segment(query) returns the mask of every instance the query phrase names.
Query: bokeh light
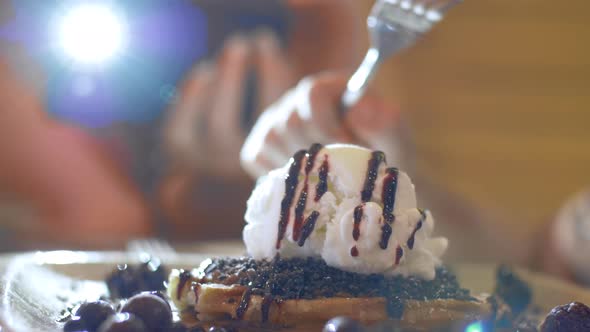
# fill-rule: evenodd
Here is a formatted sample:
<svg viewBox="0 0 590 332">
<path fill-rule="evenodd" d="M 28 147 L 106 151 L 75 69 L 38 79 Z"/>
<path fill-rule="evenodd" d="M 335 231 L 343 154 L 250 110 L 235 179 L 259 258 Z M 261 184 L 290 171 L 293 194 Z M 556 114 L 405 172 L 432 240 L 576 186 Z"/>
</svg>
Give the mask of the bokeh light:
<svg viewBox="0 0 590 332">
<path fill-rule="evenodd" d="M 485 332 L 484 328 L 484 324 L 480 321 L 477 321 L 470 324 L 466 327 L 465 332 Z"/>
<path fill-rule="evenodd" d="M 59 26 L 58 30 L 60 47 L 66 55 L 78 62 L 86 64 L 97 64 L 105 61 L 117 54 L 123 47 L 125 39 L 125 24 L 123 18 L 117 14 L 115 10 L 109 7 L 97 4 L 85 4 L 73 8 L 67 11 L 64 16 L 59 19 Z"/>
</svg>

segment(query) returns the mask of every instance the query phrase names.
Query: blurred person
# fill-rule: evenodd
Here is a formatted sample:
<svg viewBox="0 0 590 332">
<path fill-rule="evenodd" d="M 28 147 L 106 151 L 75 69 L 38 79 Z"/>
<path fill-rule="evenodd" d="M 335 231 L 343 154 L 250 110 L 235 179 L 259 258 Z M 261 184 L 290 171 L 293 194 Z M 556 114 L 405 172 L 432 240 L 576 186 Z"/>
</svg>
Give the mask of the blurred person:
<svg viewBox="0 0 590 332">
<path fill-rule="evenodd" d="M 0 163 L 0 209 L 10 209 L 10 205 L 18 204 L 21 213 L 15 214 L 0 213 L 0 250 L 18 250 L 62 247 L 87 248 L 121 247 L 129 238 L 147 236 L 151 230 L 146 207 L 138 192 L 108 156 L 105 149 L 80 129 L 51 119 L 44 109 L 40 91 L 36 91 L 31 81 L 22 75 L 35 65 L 27 61 L 24 53 L 13 54 L 24 67 L 13 67 L 14 61 L 8 59 L 6 52 L 0 52 L 0 61 Z M 17 51 L 18 45 L 3 44 L 3 50 Z M 44 81 L 38 72 L 33 78 L 39 83 Z"/>
<path fill-rule="evenodd" d="M 251 126 L 251 121 L 256 119 L 262 110 L 271 104 L 303 76 L 326 69 L 352 71 L 362 56 L 364 26 L 360 2 L 349 0 L 288 0 L 277 3 L 283 3 L 290 16 L 290 25 L 288 35 L 282 38 L 268 28 L 234 34 L 225 41 L 216 58 L 198 63 L 187 76 L 172 107 L 166 112 L 163 129 L 165 150 L 169 161 L 166 174 L 160 186 L 160 193 L 164 211 L 177 230 L 195 229 L 195 233 L 176 231 L 176 235 L 187 238 L 212 237 L 237 237 L 240 233 L 245 205 L 253 184 L 240 167 L 239 151 Z M 256 102 L 251 120 L 244 119 L 245 106 L 252 97 Z M 253 82 L 248 79 L 253 72 L 257 79 Z"/>
<path fill-rule="evenodd" d="M 4 133 L 8 138 L 0 148 L 0 153 L 7 159 L 2 172 L 2 196 L 7 203 L 31 208 L 26 222 L 11 222 L 12 231 L 2 232 L 6 239 L 14 238 L 19 245 L 5 244 L 11 249 L 65 246 L 85 248 L 121 246 L 129 238 L 155 234 L 190 240 L 239 235 L 244 205 L 253 183 L 240 171 L 238 152 L 249 127 L 241 121 L 245 102 L 242 93 L 256 84 L 257 104 L 252 117 L 303 75 L 326 67 L 340 68 L 351 67 L 361 57 L 359 43 L 362 23 L 354 1 L 324 1 L 296 0 L 269 2 L 253 1 L 219 4 L 215 1 L 175 2 L 173 7 L 155 1 L 146 1 L 130 7 L 136 34 L 146 34 L 147 39 L 133 40 L 142 47 L 131 51 L 110 70 L 92 72 L 99 92 L 92 96 L 71 98 L 69 90 L 80 72 L 44 61 L 45 34 L 29 38 L 28 33 L 43 29 L 49 4 L 31 1 L 13 2 L 14 6 L 2 11 L 4 19 L 15 20 L 0 37 L 26 36 L 22 41 L 37 54 L 34 60 L 27 61 L 19 54 L 3 68 L 3 72 L 40 62 L 51 70 L 45 70 L 47 84 L 31 99 L 27 94 L 35 87 L 34 80 L 19 85 L 12 75 L 5 75 L 6 84 L 16 91 L 4 90 L 18 102 L 35 101 L 32 105 L 9 108 L 2 125 L 15 129 Z M 257 12 L 245 21 L 263 19 L 265 13 L 279 6 L 286 7 L 294 23 L 283 46 L 268 29 L 231 38 L 220 50 L 219 58 L 200 64 L 187 77 L 187 81 L 179 97 L 160 95 L 156 103 L 171 101 L 171 111 L 159 117 L 152 117 L 157 106 L 152 95 L 137 99 L 137 92 L 147 93 L 164 78 L 171 79 L 189 57 L 198 58 L 202 53 L 202 12 L 193 9 L 199 6 L 222 12 L 210 17 L 211 40 L 207 41 L 209 48 L 215 52 L 227 27 L 215 20 L 245 19 L 234 13 L 249 3 L 269 10 Z M 255 84 L 245 82 L 246 67 L 258 77 Z M 158 137 L 162 128 L 166 155 L 161 154 Z M 155 31 L 160 42 L 156 50 L 151 43 Z M 24 141 L 18 151 L 7 142 Z M 152 190 L 160 190 L 163 201 L 159 203 Z M 331 50 L 318 56 L 318 51 L 326 46 Z M 186 42 L 190 36 L 197 39 L 193 46 Z M 2 51 L 12 49 L 14 44 L 5 44 Z M 188 139 L 178 138 L 178 133 L 188 134 Z M 213 78 L 204 73 L 214 71 Z M 107 88 L 117 92 L 108 95 Z"/>
</svg>

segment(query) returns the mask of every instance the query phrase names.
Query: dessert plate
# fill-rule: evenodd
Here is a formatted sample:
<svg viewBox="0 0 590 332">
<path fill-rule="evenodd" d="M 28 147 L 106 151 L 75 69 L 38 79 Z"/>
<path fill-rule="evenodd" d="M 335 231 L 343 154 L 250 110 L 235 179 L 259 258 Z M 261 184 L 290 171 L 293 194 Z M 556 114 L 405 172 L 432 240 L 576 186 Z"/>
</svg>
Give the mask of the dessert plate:
<svg viewBox="0 0 590 332">
<path fill-rule="evenodd" d="M 95 299 L 106 292 L 106 287 L 102 280 L 117 264 L 139 262 L 139 256 L 124 252 L 94 252 L 51 251 L 0 256 L 0 331 L 22 332 L 41 331 L 60 331 L 61 325 L 55 321 L 68 305 L 78 301 Z M 520 276 L 532 285 L 534 296 L 533 302 L 546 312 L 556 305 L 574 301 L 590 303 L 590 290 L 538 273 L 531 272 L 523 269 L 516 269 Z M 495 264 L 457 264 L 452 266 L 458 276 L 463 287 L 471 289 L 473 293 L 491 292 L 494 284 Z M 167 267 L 192 268 L 208 257 L 228 255 L 226 252 L 202 252 L 193 254 L 181 254 L 161 258 Z"/>
</svg>

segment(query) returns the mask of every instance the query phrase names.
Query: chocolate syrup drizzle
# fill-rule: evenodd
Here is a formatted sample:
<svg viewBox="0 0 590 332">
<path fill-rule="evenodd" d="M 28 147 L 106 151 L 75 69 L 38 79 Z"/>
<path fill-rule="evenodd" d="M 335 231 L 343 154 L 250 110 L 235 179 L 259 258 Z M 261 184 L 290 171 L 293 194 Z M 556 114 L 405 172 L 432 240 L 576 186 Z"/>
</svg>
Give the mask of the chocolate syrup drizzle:
<svg viewBox="0 0 590 332">
<path fill-rule="evenodd" d="M 305 175 L 304 186 L 300 194 L 296 208 L 295 213 L 295 218 L 293 226 L 293 240 L 299 242 L 303 225 L 304 220 L 304 213 L 307 202 L 308 191 L 308 187 L 309 175 L 315 166 L 315 162 L 317 155 L 323 147 L 321 144 L 316 143 L 312 145 L 307 153 L 307 159 L 305 169 Z M 305 242 L 305 238 L 302 242 L 301 247 Z M 306 238 L 309 236 L 309 234 L 305 237 Z"/>
<path fill-rule="evenodd" d="M 306 175 L 309 175 L 315 165 L 315 161 L 318 153 L 320 152 L 323 147 L 323 145 L 316 143 L 310 147 L 310 148 L 308 152 L 308 158 L 306 164 L 305 171 Z"/>
<path fill-rule="evenodd" d="M 424 210 L 420 209 L 419 210 L 421 217 L 407 241 L 407 245 L 409 249 L 413 249 L 414 245 L 416 232 L 421 229 L 422 225 L 426 218 L 426 214 Z"/>
<path fill-rule="evenodd" d="M 328 155 L 325 155 L 321 166 L 319 170 L 319 179 L 318 183 L 316 187 L 316 192 L 315 199 L 314 197 L 315 202 L 318 202 L 325 193 L 327 192 L 328 188 L 328 184 L 327 179 L 328 181 L 329 166 Z"/>
<path fill-rule="evenodd" d="M 314 230 L 316 222 L 320 214 L 318 211 L 313 211 L 308 217 L 305 222 L 302 229 L 301 233 L 301 237 L 299 238 L 297 243 L 302 248 L 305 243 L 305 242 Z"/>
<path fill-rule="evenodd" d="M 397 168 L 387 168 L 386 171 L 387 175 L 385 177 L 383 181 L 382 197 L 383 205 L 383 214 L 384 220 L 391 224 L 395 219 L 393 212 L 395 205 L 395 200 L 396 196 L 399 171 Z"/>
<path fill-rule="evenodd" d="M 381 163 L 385 161 L 385 156 L 383 152 L 379 151 L 375 151 L 371 153 L 371 157 L 368 162 L 368 166 L 364 184 L 363 188 L 361 192 L 361 198 L 362 202 L 367 202 L 372 198 L 373 190 L 374 192 L 375 183 L 378 173 L 378 169 Z"/>
<path fill-rule="evenodd" d="M 381 237 L 379 243 L 380 248 L 384 250 L 387 249 L 388 245 L 389 239 L 392 233 L 392 228 L 390 224 L 388 223 L 384 223 L 381 228 Z"/>
<path fill-rule="evenodd" d="M 395 265 L 399 265 L 401 259 L 404 253 L 404 251 L 402 247 L 401 246 L 397 246 L 396 248 L 396 252 Z"/>
<path fill-rule="evenodd" d="M 304 170 L 305 174 L 304 185 L 297 199 L 293 227 L 293 239 L 299 246 L 303 246 L 306 240 L 311 234 L 315 226 L 316 222 L 320 212 L 314 211 L 304 220 L 304 214 L 307 202 L 309 187 L 308 183 L 309 175 L 313 169 L 319 152 L 323 149 L 323 145 L 317 143 L 312 145 L 308 151 L 302 150 L 298 151 L 293 157 L 293 161 L 289 169 L 288 175 L 285 180 L 285 195 L 281 203 L 281 208 L 278 235 L 276 249 L 280 249 L 281 242 L 285 235 L 289 220 L 289 212 L 294 200 L 297 187 L 299 183 L 298 175 L 301 169 L 303 157 L 307 157 Z M 326 154 L 319 172 L 319 181 L 316 188 L 315 202 L 320 200 L 327 190 L 327 177 L 329 169 L 328 159 Z"/>
<path fill-rule="evenodd" d="M 364 203 L 368 202 L 372 197 L 375 186 L 375 182 L 377 178 L 378 174 L 378 170 L 381 163 L 385 162 L 385 156 L 383 152 L 379 151 L 375 151 L 371 153 L 371 157 L 368 162 L 367 170 L 363 187 L 361 191 L 361 201 Z M 354 222 L 353 237 L 356 241 L 360 235 L 359 225 L 362 218 L 362 204 L 355 208 L 354 215 Z M 351 256 L 355 257 L 358 256 L 358 250 L 355 245 L 351 250 Z M 384 249 L 381 245 L 382 239 L 380 242 L 380 246 Z M 360 211 L 356 210 L 361 207 Z M 389 235 L 392 234 L 390 230 Z M 382 229 L 382 234 L 384 233 Z"/>
<path fill-rule="evenodd" d="M 293 156 L 293 160 L 285 180 L 285 194 L 281 203 L 281 208 L 276 248 L 280 249 L 281 242 L 285 235 L 289 220 L 290 210 L 295 199 L 303 158 L 307 157 L 305 164 L 305 177 L 303 187 L 296 201 L 295 213 L 293 227 L 293 239 L 300 247 L 304 246 L 305 242 L 313 231 L 319 215 L 319 211 L 313 211 L 306 219 L 304 215 L 309 193 L 308 176 L 314 168 L 318 154 L 324 147 L 320 144 L 313 144 L 308 151 L 300 150 Z M 395 221 L 394 209 L 398 182 L 399 170 L 392 167 L 385 170 L 386 174 L 383 180 L 381 197 L 383 204 L 383 224 L 381 228 L 381 237 L 379 243 L 381 249 L 386 250 L 393 231 L 392 225 Z M 360 225 L 362 221 L 364 204 L 372 199 L 380 165 L 385 162 L 385 154 L 380 151 L 373 151 L 367 165 L 367 170 L 361 194 L 362 204 L 355 208 L 354 213 L 353 239 L 357 242 L 360 237 Z M 318 171 L 319 180 L 316 186 L 314 201 L 318 202 L 328 189 L 329 160 L 327 153 Z M 422 226 L 426 214 L 420 210 L 422 216 L 407 241 L 408 248 L 413 249 L 416 233 Z M 395 263 L 398 265 L 404 253 L 403 247 L 397 246 L 396 251 Z M 353 246 L 350 251 L 351 256 L 356 257 L 360 254 L 357 247 Z"/>
<path fill-rule="evenodd" d="M 382 195 L 383 209 L 383 213 L 382 213 L 384 222 L 381 229 L 382 230 L 381 237 L 379 244 L 381 249 L 385 250 L 388 246 L 389 239 L 392 233 L 392 229 L 391 224 L 396 220 L 393 212 L 395 205 L 395 201 L 399 171 L 397 168 L 387 168 L 386 171 L 387 174 L 383 181 Z"/>
<path fill-rule="evenodd" d="M 281 242 L 284 237 L 288 223 L 291 206 L 293 202 L 297 186 L 299 181 L 298 177 L 301 167 L 301 163 L 307 152 L 304 150 L 299 150 L 293 157 L 293 161 L 289 169 L 288 174 L 285 180 L 285 194 L 281 202 L 280 218 L 278 228 L 278 235 L 276 245 L 276 249 L 280 249 Z"/>
<path fill-rule="evenodd" d="M 298 241 L 301 233 L 301 229 L 303 225 L 304 211 L 307 203 L 308 189 L 307 177 L 306 175 L 305 183 L 303 188 L 300 194 L 295 210 L 295 217 L 293 227 L 293 240 Z"/>
<path fill-rule="evenodd" d="M 247 288 L 243 294 L 241 299 L 236 310 L 236 318 L 240 320 L 242 319 L 244 315 L 248 308 L 250 302 L 251 296 L 252 291 L 251 288 Z"/>
<path fill-rule="evenodd" d="M 362 220 L 363 215 L 364 203 L 361 204 L 356 207 L 355 207 L 353 215 L 353 230 L 352 234 L 354 241 L 358 241 L 358 240 L 360 236 L 360 224 Z M 350 252 L 351 256 L 356 257 L 359 255 L 358 249 L 356 245 L 352 247 Z"/>
<path fill-rule="evenodd" d="M 266 323 L 268 321 L 269 317 L 269 313 L 271 305 L 274 301 L 274 297 L 270 294 L 268 294 L 263 297 L 261 305 L 261 321 L 262 323 Z"/>
<path fill-rule="evenodd" d="M 179 277 L 179 280 L 176 293 L 177 300 L 180 300 L 182 294 L 182 290 L 186 284 L 191 278 L 191 274 L 189 271 L 181 270 Z"/>
<path fill-rule="evenodd" d="M 362 220 L 364 204 L 361 204 L 354 209 L 354 220 L 353 233 L 352 233 L 354 241 L 358 241 L 358 240 L 360 236 L 360 224 Z"/>
</svg>

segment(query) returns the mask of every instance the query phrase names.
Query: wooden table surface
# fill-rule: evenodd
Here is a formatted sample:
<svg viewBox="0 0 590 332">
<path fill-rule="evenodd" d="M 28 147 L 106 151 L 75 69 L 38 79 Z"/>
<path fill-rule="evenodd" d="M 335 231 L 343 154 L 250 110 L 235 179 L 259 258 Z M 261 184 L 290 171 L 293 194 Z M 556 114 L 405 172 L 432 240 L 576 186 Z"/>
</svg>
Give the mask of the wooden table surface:
<svg viewBox="0 0 590 332">
<path fill-rule="evenodd" d="M 564 200 L 590 183 L 590 45 L 589 0 L 572 0 L 561 2 L 546 0 L 486 0 L 463 2 L 449 13 L 448 17 L 417 45 L 389 63 L 379 75 L 378 86 L 386 97 L 400 104 L 409 120 L 416 144 L 417 173 L 466 197 L 477 205 L 494 210 L 504 217 L 497 221 L 522 234 L 537 230 L 549 220 Z"/>
</svg>

